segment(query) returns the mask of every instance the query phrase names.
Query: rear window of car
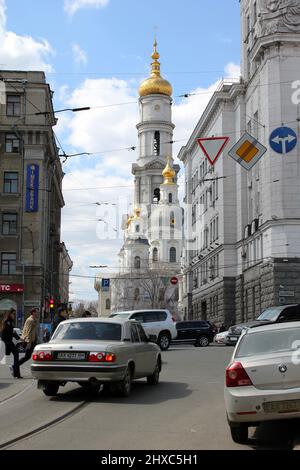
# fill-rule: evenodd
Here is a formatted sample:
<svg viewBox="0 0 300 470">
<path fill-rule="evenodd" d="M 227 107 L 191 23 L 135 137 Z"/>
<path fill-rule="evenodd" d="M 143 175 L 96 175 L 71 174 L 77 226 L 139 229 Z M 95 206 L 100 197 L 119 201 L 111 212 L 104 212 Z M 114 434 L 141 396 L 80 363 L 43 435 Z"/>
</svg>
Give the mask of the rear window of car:
<svg viewBox="0 0 300 470">
<path fill-rule="evenodd" d="M 269 308 L 262 312 L 258 319 L 259 320 L 276 321 L 279 315 L 282 311 L 285 308 L 282 306 L 278 306 L 280 307 L 275 307 Z"/>
<path fill-rule="evenodd" d="M 73 322 L 59 325 L 50 341 L 54 341 L 58 342 L 64 340 L 93 340 L 98 341 L 102 340 L 107 341 L 105 340 L 121 341 L 121 336 L 122 328 L 120 324 L 116 324 L 103 322 Z"/>
<path fill-rule="evenodd" d="M 158 312 L 160 311 L 154 312 L 156 311 L 152 312 L 148 311 L 150 312 L 144 312 L 143 315 L 145 324 L 146 323 L 161 321 L 162 321 L 166 320 L 167 316 L 167 313 L 165 312 Z"/>
<path fill-rule="evenodd" d="M 254 356 L 294 350 L 300 347 L 300 328 L 288 328 L 290 329 L 285 329 L 265 331 L 246 334 L 242 337 L 237 350 L 235 354 L 235 358 Z"/>
</svg>

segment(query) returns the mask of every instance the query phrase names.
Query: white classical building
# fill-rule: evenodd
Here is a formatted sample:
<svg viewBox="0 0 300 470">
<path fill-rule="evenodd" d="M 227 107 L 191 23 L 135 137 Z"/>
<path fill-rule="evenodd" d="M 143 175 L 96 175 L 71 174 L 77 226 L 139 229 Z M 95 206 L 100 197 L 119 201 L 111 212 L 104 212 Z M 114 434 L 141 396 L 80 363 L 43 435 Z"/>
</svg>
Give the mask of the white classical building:
<svg viewBox="0 0 300 470">
<path fill-rule="evenodd" d="M 239 81 L 224 81 L 214 94 L 185 147 L 180 150 L 179 158 L 184 162 L 186 173 L 186 201 L 192 207 L 185 219 L 189 230 L 185 245 L 185 265 L 184 300 L 186 317 L 207 319 L 217 322 L 225 322 L 227 326 L 237 321 L 255 318 L 267 306 L 300 302 L 300 106 L 299 80 L 300 60 L 300 0 L 241 0 L 241 40 L 242 58 L 241 77 Z M 267 148 L 267 152 L 249 172 L 228 156 L 228 152 L 246 131 Z M 195 139 L 209 136 L 229 136 L 230 142 L 212 168 Z"/>
<path fill-rule="evenodd" d="M 124 225 L 124 243 L 119 255 L 119 273 L 113 276 L 111 284 L 111 311 L 144 308 L 167 308 L 175 315 L 179 316 L 178 305 L 178 285 L 173 285 L 170 281 L 172 277 L 180 278 L 180 265 L 182 246 L 182 210 L 179 204 L 177 178 L 180 167 L 173 164 L 172 151 L 173 132 L 174 126 L 171 115 L 172 103 L 172 87 L 169 82 L 161 77 L 159 57 L 156 40 L 153 51 L 150 77 L 143 81 L 139 88 L 139 96 L 140 121 L 137 126 L 139 143 L 139 157 L 132 167 L 132 172 L 134 176 L 134 213 L 127 215 Z M 101 289 L 99 293 L 101 298 Z"/>
</svg>

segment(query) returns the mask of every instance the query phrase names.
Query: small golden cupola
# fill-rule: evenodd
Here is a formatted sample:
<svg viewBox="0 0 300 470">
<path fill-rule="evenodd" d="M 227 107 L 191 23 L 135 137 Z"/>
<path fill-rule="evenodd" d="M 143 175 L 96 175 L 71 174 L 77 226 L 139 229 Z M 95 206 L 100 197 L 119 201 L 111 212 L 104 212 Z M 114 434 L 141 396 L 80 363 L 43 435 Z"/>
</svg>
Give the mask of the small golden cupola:
<svg viewBox="0 0 300 470">
<path fill-rule="evenodd" d="M 175 170 L 171 167 L 170 162 L 170 157 L 168 157 L 167 162 L 167 164 L 162 173 L 163 178 L 164 176 L 164 180 L 163 184 L 166 185 L 174 185 L 174 178 L 176 175 L 176 174 Z"/>
<path fill-rule="evenodd" d="M 151 64 L 151 72 L 150 77 L 142 82 L 139 88 L 139 94 L 141 97 L 150 95 L 155 94 L 160 94 L 164 95 L 171 96 L 173 91 L 170 83 L 166 80 L 161 77 L 160 70 L 159 54 L 157 51 L 157 42 L 155 38 L 154 45 L 154 50 L 151 57 L 152 57 L 153 61 Z"/>
</svg>

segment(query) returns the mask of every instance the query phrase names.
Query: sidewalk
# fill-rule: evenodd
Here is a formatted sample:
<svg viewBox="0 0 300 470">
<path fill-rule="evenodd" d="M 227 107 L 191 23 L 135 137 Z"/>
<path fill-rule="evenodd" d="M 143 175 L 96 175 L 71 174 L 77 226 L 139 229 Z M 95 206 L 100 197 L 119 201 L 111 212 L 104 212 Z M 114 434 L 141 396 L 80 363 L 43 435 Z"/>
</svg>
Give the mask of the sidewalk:
<svg viewBox="0 0 300 470">
<path fill-rule="evenodd" d="M 21 373 L 24 379 L 16 379 L 12 377 L 9 369 L 8 365 L 0 364 L 0 405 L 4 401 L 20 393 L 31 385 L 32 379 L 30 372 L 30 360 L 25 365 L 21 367 Z"/>
</svg>

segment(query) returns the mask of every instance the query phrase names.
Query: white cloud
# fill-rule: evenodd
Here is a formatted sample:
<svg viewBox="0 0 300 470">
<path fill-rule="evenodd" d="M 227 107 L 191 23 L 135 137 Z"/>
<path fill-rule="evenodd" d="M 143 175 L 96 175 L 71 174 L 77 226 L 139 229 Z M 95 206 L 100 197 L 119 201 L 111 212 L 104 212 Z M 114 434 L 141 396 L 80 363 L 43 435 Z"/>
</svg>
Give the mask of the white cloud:
<svg viewBox="0 0 300 470">
<path fill-rule="evenodd" d="M 110 266 L 112 272 L 117 272 L 118 260 L 117 255 L 122 243 L 122 237 L 116 240 L 115 224 L 116 206 L 97 206 L 95 202 L 121 203 L 120 215 L 128 213 L 129 203 L 133 204 L 133 178 L 131 174 L 131 165 L 138 158 L 138 149 L 134 151 L 115 151 L 89 157 L 77 157 L 68 160 L 64 167 L 66 174 L 63 184 L 66 207 L 63 212 L 63 238 L 67 245 L 74 263 L 73 273 L 92 276 L 98 271 L 89 269 L 88 265 L 101 264 Z M 137 84 L 130 80 L 126 81 L 112 78 L 110 79 L 87 79 L 79 87 L 72 91 L 67 88 L 60 88 L 61 96 L 65 98 L 64 105 L 68 107 L 99 106 L 121 103 L 133 102 L 133 104 L 121 105 L 114 107 L 100 108 L 68 115 L 64 119 L 61 129 L 64 135 L 65 147 L 75 152 L 89 152 L 116 149 L 137 145 L 137 131 L 135 127 L 139 120 L 137 91 Z M 191 96 L 173 105 L 173 121 L 176 126 L 174 136 L 175 140 L 183 140 L 174 145 L 173 154 L 176 158 L 179 148 L 186 143 L 210 99 L 220 82 L 218 81 L 205 88 L 197 88 L 191 91 Z M 72 290 L 77 298 L 96 298 L 93 279 L 72 278 Z M 232 63 L 226 67 L 225 76 L 231 76 L 238 73 L 238 66 Z M 108 220 L 108 224 L 96 221 L 100 218 Z M 80 190 L 80 188 L 100 188 L 96 189 Z M 81 293 L 82 289 L 86 289 L 86 296 Z M 178 182 L 184 182 L 182 176 Z M 183 191 L 183 184 L 179 190 Z"/>
<path fill-rule="evenodd" d="M 230 62 L 230 63 L 226 65 L 225 70 L 227 76 L 231 78 L 240 78 L 241 74 L 241 70 L 240 65 Z"/>
<path fill-rule="evenodd" d="M 78 65 L 86 65 L 88 61 L 86 53 L 78 44 L 74 44 L 72 47 L 73 56 L 74 62 Z"/>
<path fill-rule="evenodd" d="M 6 30 L 6 4 L 5 0 L 0 0 L 0 64 L 2 69 L 33 70 L 38 70 L 51 71 L 53 67 L 49 63 L 49 58 L 54 52 L 51 46 L 47 40 L 43 39 L 36 40 L 30 36 L 22 36 Z"/>
<path fill-rule="evenodd" d="M 64 3 L 64 8 L 67 13 L 71 16 L 79 10 L 83 8 L 104 8 L 109 2 L 109 0 L 65 0 Z"/>
</svg>

